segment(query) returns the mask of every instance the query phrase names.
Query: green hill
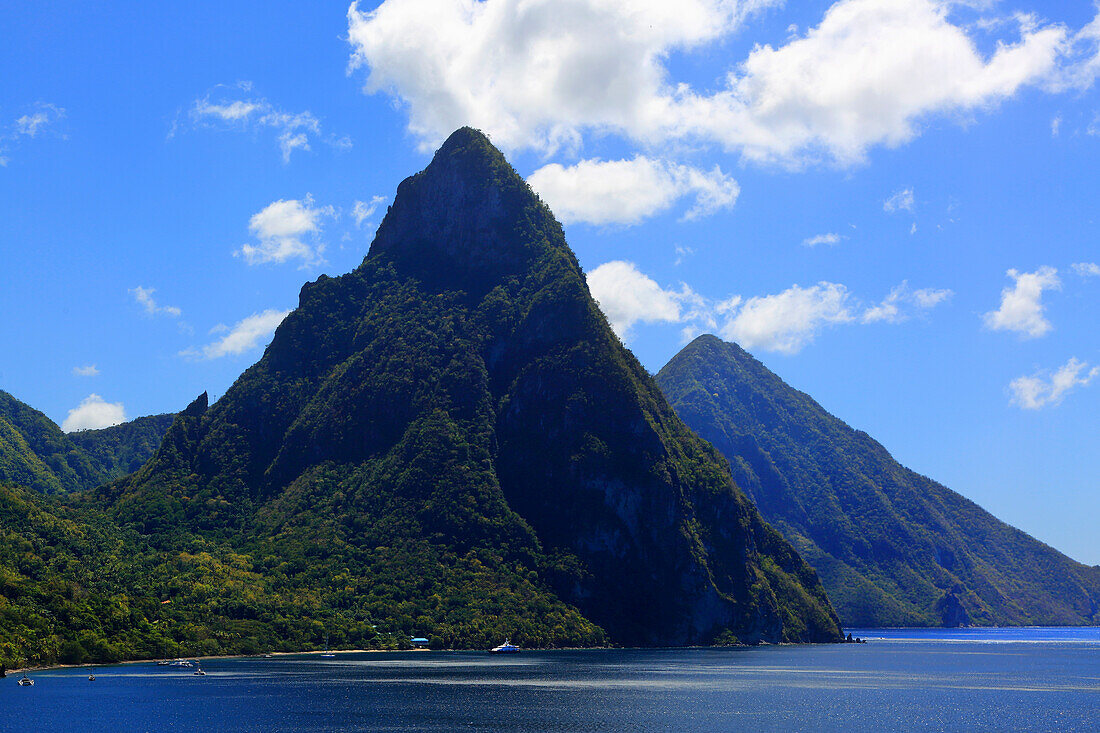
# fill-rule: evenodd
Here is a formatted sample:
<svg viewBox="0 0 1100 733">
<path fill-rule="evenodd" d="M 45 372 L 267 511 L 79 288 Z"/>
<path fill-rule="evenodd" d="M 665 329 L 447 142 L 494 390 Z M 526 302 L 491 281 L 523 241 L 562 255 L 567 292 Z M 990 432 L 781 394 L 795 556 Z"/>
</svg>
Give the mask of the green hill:
<svg viewBox="0 0 1100 733">
<path fill-rule="evenodd" d="M 828 413 L 810 397 L 790 387 L 740 347 L 703 335 L 684 348 L 659 373 L 656 379 L 682 419 L 729 459 L 736 482 L 753 498 L 766 520 L 775 526 L 816 569 L 845 626 L 1012 625 L 1076 625 L 1100 623 L 1100 569 L 1084 566 L 999 520 L 959 494 L 898 464 L 880 444 Z"/>
<path fill-rule="evenodd" d="M 137 470 L 153 455 L 174 419 L 175 414 L 162 414 L 152 416 L 140 417 L 128 422 L 106 428 L 85 430 L 69 433 L 67 437 L 97 465 L 103 474 L 96 484 L 122 477 Z"/>
<path fill-rule="evenodd" d="M 61 493 L 93 488 L 100 484 L 132 472 L 151 457 L 172 420 L 173 415 L 161 415 L 142 418 L 109 428 L 65 434 L 51 419 L 0 389 L 0 481 L 31 488 L 43 493 Z"/>
<path fill-rule="evenodd" d="M 328 629 L 344 644 L 392 649 L 408 642 L 408 636 L 350 619 L 325 598 L 291 589 L 283 560 L 269 567 L 195 536 L 169 553 L 153 547 L 135 531 L 122 529 L 93 507 L 21 487 L 0 484 L 0 662 L 8 667 L 54 663 L 111 662 L 126 659 L 204 655 L 226 652 L 294 651 L 319 648 Z"/>
<path fill-rule="evenodd" d="M 286 595 L 317 600 L 316 614 L 336 618 L 333 643 L 351 643 L 346 630 L 371 626 L 430 636 L 435 645 L 483 647 L 508 636 L 521 645 L 659 644 L 837 640 L 840 627 L 815 574 L 733 485 L 720 456 L 679 421 L 652 379 L 616 338 L 589 293 L 581 270 L 552 214 L 483 135 L 467 128 L 454 132 L 424 171 L 403 181 L 363 264 L 350 274 L 309 282 L 263 356 L 212 406 L 203 395 L 176 419 L 154 457 L 135 474 L 98 489 L 91 499 L 124 528 L 169 555 L 200 541 L 278 581 Z M 312 617 L 282 618 L 289 633 L 316 626 Z M 222 648 L 234 649 L 240 640 L 227 636 Z"/>
</svg>

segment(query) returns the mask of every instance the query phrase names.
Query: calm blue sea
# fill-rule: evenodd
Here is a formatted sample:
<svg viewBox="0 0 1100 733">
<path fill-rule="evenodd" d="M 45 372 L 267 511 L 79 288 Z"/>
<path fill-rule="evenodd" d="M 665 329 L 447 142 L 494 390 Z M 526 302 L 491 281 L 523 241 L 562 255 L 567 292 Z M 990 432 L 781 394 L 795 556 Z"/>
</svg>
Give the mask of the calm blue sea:
<svg viewBox="0 0 1100 733">
<path fill-rule="evenodd" d="M 993 730 L 1100 731 L 1100 629 L 1028 629 L 904 630 L 852 630 L 868 644 L 718 649 L 551 651 L 496 657 L 485 653 L 439 652 L 340 654 L 334 660 L 304 655 L 267 659 L 245 658 L 205 661 L 206 677 L 196 677 L 185 669 L 135 663 L 95 668 L 96 681 L 88 681 L 88 668 L 34 673 L 35 687 L 18 687 L 15 674 L 0 681 L 0 731 L 452 731 L 737 731 L 960 731 Z"/>
</svg>

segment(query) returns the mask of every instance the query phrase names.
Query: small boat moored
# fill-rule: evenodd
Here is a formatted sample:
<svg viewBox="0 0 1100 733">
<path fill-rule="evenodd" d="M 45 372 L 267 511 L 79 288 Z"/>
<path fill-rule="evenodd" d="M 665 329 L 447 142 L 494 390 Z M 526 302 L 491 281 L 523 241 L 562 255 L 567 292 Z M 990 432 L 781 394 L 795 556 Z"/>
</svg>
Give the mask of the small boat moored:
<svg viewBox="0 0 1100 733">
<path fill-rule="evenodd" d="M 31 679 L 24 673 L 23 677 L 18 681 L 19 686 L 32 686 L 36 683 Z"/>
<path fill-rule="evenodd" d="M 93 674 L 92 674 L 88 676 L 89 681 L 94 681 L 96 680 L 96 676 Z"/>
<path fill-rule="evenodd" d="M 504 643 L 491 649 L 489 653 L 517 653 L 521 650 L 519 647 L 511 644 L 509 640 L 506 639 Z"/>
</svg>

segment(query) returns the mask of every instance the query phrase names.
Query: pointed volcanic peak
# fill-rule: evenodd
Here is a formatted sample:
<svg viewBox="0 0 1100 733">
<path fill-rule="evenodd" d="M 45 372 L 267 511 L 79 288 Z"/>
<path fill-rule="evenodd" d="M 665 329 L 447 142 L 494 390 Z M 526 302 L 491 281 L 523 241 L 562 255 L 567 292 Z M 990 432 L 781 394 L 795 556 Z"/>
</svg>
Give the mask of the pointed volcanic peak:
<svg viewBox="0 0 1100 733">
<path fill-rule="evenodd" d="M 580 269 L 565 242 L 561 227 L 543 203 L 483 133 L 465 126 L 450 135 L 425 170 L 403 181 L 368 253 L 371 260 L 393 262 L 400 275 L 419 278 L 429 290 L 466 290 L 474 301 L 508 278 L 522 277 L 543 258 L 554 255 L 570 260 L 574 268 Z"/>
<path fill-rule="evenodd" d="M 482 134 L 465 128 L 452 135 L 425 170 L 402 183 L 364 263 L 352 273 L 307 284 L 264 355 L 216 404 L 188 409 L 173 425 L 156 457 L 139 473 L 100 492 L 117 518 L 170 548 L 215 538 L 237 554 L 300 569 L 287 583 L 299 593 L 328 599 L 333 586 L 342 589 L 340 617 L 350 625 L 407 626 L 445 646 L 493 646 L 506 635 L 522 646 L 613 643 L 634 645 L 838 640 L 840 626 L 813 571 L 732 483 L 724 460 L 679 421 L 652 379 L 610 330 L 554 217 Z"/>
<path fill-rule="evenodd" d="M 879 443 L 830 414 L 807 395 L 792 388 L 739 346 L 703 335 L 684 348 L 658 374 L 656 379 L 681 418 L 729 459 L 735 479 L 751 496 L 766 519 L 781 532 L 817 570 L 845 626 L 1029 625 L 1091 625 L 1100 621 L 1100 569 L 1084 566 L 996 518 L 959 494 L 898 464 Z"/>
</svg>

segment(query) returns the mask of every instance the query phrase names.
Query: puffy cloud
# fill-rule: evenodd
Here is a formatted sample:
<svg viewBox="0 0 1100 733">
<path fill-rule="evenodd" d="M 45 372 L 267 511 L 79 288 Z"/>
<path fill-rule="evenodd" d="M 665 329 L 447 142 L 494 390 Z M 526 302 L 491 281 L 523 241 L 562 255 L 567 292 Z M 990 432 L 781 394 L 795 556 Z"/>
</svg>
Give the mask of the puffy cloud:
<svg viewBox="0 0 1100 733">
<path fill-rule="evenodd" d="M 69 411 L 61 426 L 62 430 L 66 432 L 88 429 L 97 429 L 119 424 L 127 420 L 123 403 L 108 403 L 100 395 L 92 393 L 87 397 L 75 408 Z"/>
<path fill-rule="evenodd" d="M 834 233 L 825 233 L 804 239 L 802 243 L 805 246 L 810 247 L 814 247 L 821 244 L 826 244 L 830 246 L 834 246 L 839 243 L 842 237 L 838 234 Z"/>
<path fill-rule="evenodd" d="M 849 308 L 849 294 L 844 285 L 824 281 L 804 289 L 796 284 L 779 294 L 753 297 L 741 303 L 739 299 L 728 301 L 722 309 L 731 314 L 719 333 L 724 337 L 737 342 L 746 348 L 760 348 L 790 354 L 796 353 L 813 340 L 818 331 L 827 326 L 851 322 L 854 318 Z"/>
<path fill-rule="evenodd" d="M 1024 84 L 1044 82 L 1054 70 L 1066 32 L 1061 26 L 1040 26 L 1028 18 L 1019 18 L 1019 41 L 1014 43 L 999 42 L 994 53 L 984 58 L 966 29 L 947 20 L 950 3 L 927 0 L 842 0 L 833 5 L 816 28 L 778 48 L 758 46 L 729 80 L 729 89 L 692 105 L 683 104 L 717 139 L 742 150 L 748 158 L 797 164 L 822 157 L 844 165 L 861 161 L 872 145 L 898 146 L 918 135 L 920 120 L 932 114 L 968 112 L 984 108 L 1015 94 Z M 686 130 L 700 124 L 687 122 Z"/>
<path fill-rule="evenodd" d="M 93 364 L 89 365 L 73 367 L 72 372 L 74 376 L 89 377 L 100 375 L 100 370 Z"/>
<path fill-rule="evenodd" d="M 628 261 L 613 261 L 601 265 L 588 275 L 589 287 L 617 334 L 624 339 L 629 337 L 631 328 L 638 323 L 676 323 L 682 325 L 682 336 L 686 341 L 702 332 L 716 333 L 745 347 L 795 354 L 810 343 L 821 330 L 834 325 L 881 322 L 902 323 L 915 311 L 930 309 L 948 300 L 954 293 L 945 289 L 910 289 L 906 282 L 899 284 L 879 305 L 863 308 L 843 284 L 823 282 L 807 287 L 794 285 L 780 293 L 746 298 L 740 295 L 733 295 L 723 300 L 710 299 L 694 291 L 689 285 L 681 283 L 678 290 L 664 288 Z"/>
<path fill-rule="evenodd" d="M 319 264 L 325 247 L 319 240 L 322 219 L 336 215 L 333 206 L 316 207 L 310 194 L 302 200 L 277 200 L 250 218 L 249 229 L 258 240 L 258 244 L 244 244 L 237 253 L 245 258 L 250 265 L 270 262 L 283 263 L 290 259 L 301 259 L 304 266 Z"/>
<path fill-rule="evenodd" d="M 1085 277 L 1100 276 L 1100 264 L 1090 262 L 1072 263 L 1072 268 L 1080 276 Z"/>
<path fill-rule="evenodd" d="M 368 203 L 356 199 L 353 206 L 352 215 L 357 227 L 361 227 L 363 222 L 373 216 L 380 206 L 386 203 L 389 198 L 379 195 L 374 195 Z"/>
<path fill-rule="evenodd" d="M 928 310 L 948 300 L 954 293 L 948 289 L 926 289 L 910 290 L 907 281 L 903 282 L 894 288 L 882 302 L 865 310 L 860 318 L 863 323 L 873 323 L 877 322 L 898 323 L 908 319 L 909 313 L 905 310 L 906 306 L 923 310 Z"/>
<path fill-rule="evenodd" d="M 614 331 L 622 338 L 626 338 L 634 323 L 677 322 L 681 321 L 681 309 L 677 293 L 663 289 L 653 280 L 639 271 L 633 263 L 624 261 L 612 261 L 603 264 L 588 273 L 587 280 L 590 291 L 607 317 Z"/>
<path fill-rule="evenodd" d="M 888 213 L 894 213 L 900 211 L 914 212 L 915 204 L 914 193 L 912 188 L 906 188 L 896 192 L 890 197 L 883 202 L 883 209 Z"/>
<path fill-rule="evenodd" d="M 564 223 L 581 222 L 598 225 L 609 224 L 631 225 L 667 210 L 678 200 L 686 196 L 694 196 L 695 202 L 682 217 L 693 220 L 733 206 L 740 192 L 737 182 L 716 166 L 709 172 L 683 165 L 654 160 L 644 156 L 637 156 L 631 160 L 603 161 L 597 159 L 581 161 L 569 167 L 553 164 L 546 165 L 530 175 L 528 181 Z"/>
<path fill-rule="evenodd" d="M 192 103 L 189 114 L 193 126 L 234 129 L 269 129 L 275 134 L 284 163 L 288 163 L 294 150 L 311 150 L 310 140 L 319 140 L 338 148 L 351 147 L 351 140 L 345 136 L 339 138 L 323 135 L 320 120 L 309 111 L 289 112 L 280 109 L 262 97 L 234 98 L 251 93 L 251 84 L 246 82 L 233 86 L 220 85 Z"/>
<path fill-rule="evenodd" d="M 1072 357 L 1068 362 L 1052 374 L 1043 372 L 1039 372 L 1031 376 L 1022 376 L 1012 381 L 1009 386 L 1012 403 L 1024 409 L 1037 410 L 1049 405 L 1058 405 L 1067 394 L 1077 387 L 1086 386 L 1100 374 L 1100 366 L 1091 367 L 1086 363 Z"/>
<path fill-rule="evenodd" d="M 409 128 L 429 150 L 455 128 L 467 123 L 488 131 L 496 143 L 507 148 L 533 147 L 545 150 L 576 145 L 583 129 L 600 128 L 641 131 L 658 123 L 662 107 L 668 104 L 664 58 L 674 50 L 691 48 L 724 36 L 737 27 L 746 13 L 770 4 L 767 0 L 740 3 L 735 0 L 682 0 L 676 3 L 629 0 L 405 0 L 385 2 L 366 13 L 354 2 L 348 10 L 348 37 L 354 51 L 348 68 L 369 67 L 365 88 L 368 92 L 389 91 L 404 100 L 410 115 Z"/>
<path fill-rule="evenodd" d="M 226 334 L 217 340 L 198 349 L 188 349 L 180 352 L 181 356 L 193 358 L 214 359 L 230 355 L 239 355 L 254 348 L 262 341 L 269 337 L 290 312 L 269 309 L 244 318 L 231 328 L 222 324 L 212 329 L 211 333 L 222 333 Z"/>
<path fill-rule="evenodd" d="M 986 327 L 993 330 L 1005 330 L 1014 331 L 1025 337 L 1032 338 L 1043 336 L 1053 328 L 1051 324 L 1044 316 L 1044 306 L 1041 301 L 1044 290 L 1060 289 L 1061 282 L 1054 267 L 1044 266 L 1032 273 L 1021 273 L 1014 269 L 1008 270 L 1006 274 L 1014 280 L 1014 286 L 1003 288 L 999 309 L 983 314 L 983 321 Z"/>
<path fill-rule="evenodd" d="M 828 9 L 818 25 L 778 46 L 757 45 L 741 63 L 727 70 L 723 85 L 711 94 L 674 77 L 666 61 L 675 52 L 712 44 L 738 29 L 746 15 L 776 2 L 721 0 L 683 0 L 677 3 L 626 0 L 389 0 L 366 13 L 354 2 L 348 10 L 348 38 L 353 50 L 349 70 L 367 67 L 366 92 L 387 92 L 401 99 L 409 115 L 409 129 L 428 150 L 460 124 L 479 126 L 504 148 L 577 149 L 587 132 L 614 132 L 649 147 L 680 141 L 718 145 L 752 159 L 795 166 L 822 159 L 844 165 L 861 162 L 872 145 L 898 146 L 918 135 L 921 121 L 932 115 L 969 113 L 991 107 L 1029 84 L 1049 84 L 1067 42 L 1067 29 L 1015 15 L 1016 32 L 985 54 L 974 40 L 982 25 L 962 26 L 948 20 L 953 4 L 942 0 L 840 0 Z"/>
<path fill-rule="evenodd" d="M 145 310 L 147 314 L 152 315 L 163 314 L 172 317 L 179 317 L 182 313 L 181 309 L 175 306 L 164 306 L 158 305 L 152 294 L 156 292 L 154 288 L 147 288 L 138 286 L 129 290 L 136 300 Z"/>
</svg>

